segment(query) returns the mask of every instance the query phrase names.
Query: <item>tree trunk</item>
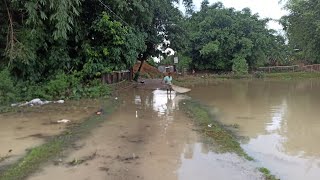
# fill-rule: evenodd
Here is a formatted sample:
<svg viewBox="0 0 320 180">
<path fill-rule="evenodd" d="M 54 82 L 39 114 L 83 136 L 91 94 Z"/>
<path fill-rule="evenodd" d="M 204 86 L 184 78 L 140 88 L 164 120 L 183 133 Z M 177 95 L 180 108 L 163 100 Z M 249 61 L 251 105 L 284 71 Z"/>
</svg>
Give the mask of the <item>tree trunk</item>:
<svg viewBox="0 0 320 180">
<path fill-rule="evenodd" d="M 134 79 L 133 80 L 137 82 L 139 78 L 141 69 L 143 65 L 145 60 L 142 59 L 138 70 L 135 75 Z"/>
</svg>

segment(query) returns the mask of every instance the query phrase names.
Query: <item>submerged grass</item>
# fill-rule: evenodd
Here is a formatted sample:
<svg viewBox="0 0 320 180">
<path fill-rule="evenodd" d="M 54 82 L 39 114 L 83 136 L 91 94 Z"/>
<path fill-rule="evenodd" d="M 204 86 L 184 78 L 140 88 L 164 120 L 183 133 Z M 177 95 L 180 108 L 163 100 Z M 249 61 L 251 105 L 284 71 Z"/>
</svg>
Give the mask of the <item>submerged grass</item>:
<svg viewBox="0 0 320 180">
<path fill-rule="evenodd" d="M 266 180 L 281 180 L 275 177 L 275 176 L 270 173 L 270 171 L 266 168 L 259 168 L 259 170 L 264 176 Z"/>
<path fill-rule="evenodd" d="M 223 125 L 218 122 L 214 114 L 210 113 L 207 107 L 195 101 L 191 100 L 183 100 L 180 104 L 183 110 L 193 119 L 195 124 L 200 127 L 199 133 L 200 132 L 214 141 L 215 144 L 218 145 L 218 150 L 221 152 L 232 152 L 250 161 L 255 160 L 247 154 L 242 148 L 236 138 L 231 131 L 227 130 Z M 270 172 L 267 168 L 259 168 L 259 170 L 263 175 L 266 180 L 280 180 L 270 173 Z"/>
<path fill-rule="evenodd" d="M 201 132 L 205 135 L 213 139 L 215 143 L 219 146 L 217 150 L 224 152 L 233 152 L 243 157 L 248 160 L 253 160 L 253 158 L 248 155 L 241 147 L 235 136 L 228 130 L 224 128 L 208 110 L 206 107 L 197 102 L 189 100 L 185 100 L 181 104 L 183 108 L 190 117 L 195 120 L 196 125 L 200 126 L 200 132 Z"/>
<path fill-rule="evenodd" d="M 69 147 L 77 140 L 81 138 L 87 134 L 100 123 L 102 123 L 105 119 L 107 115 L 111 113 L 115 110 L 116 106 L 114 105 L 117 103 L 111 100 L 108 100 L 103 106 L 104 114 L 100 116 L 95 115 L 87 119 L 82 123 L 70 127 L 62 134 L 52 138 L 42 145 L 34 148 L 29 151 L 26 156 L 14 164 L 13 164 L 0 172 L 0 180 L 11 180 L 24 179 L 26 178 L 40 168 L 42 164 L 55 157 L 59 155 L 65 149 Z"/>
</svg>

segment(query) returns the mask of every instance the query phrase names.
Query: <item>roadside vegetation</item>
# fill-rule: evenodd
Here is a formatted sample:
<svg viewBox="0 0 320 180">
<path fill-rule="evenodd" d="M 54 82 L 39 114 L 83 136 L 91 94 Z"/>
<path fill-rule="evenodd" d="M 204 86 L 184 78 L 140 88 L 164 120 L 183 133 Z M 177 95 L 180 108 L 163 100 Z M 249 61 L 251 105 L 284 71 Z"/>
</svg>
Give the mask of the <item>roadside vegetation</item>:
<svg viewBox="0 0 320 180">
<path fill-rule="evenodd" d="M 209 111 L 206 107 L 197 102 L 191 100 L 187 100 L 180 103 L 181 107 L 183 107 L 184 111 L 194 120 L 195 125 L 199 127 L 199 131 L 205 135 L 213 139 L 216 146 L 217 144 L 218 148 L 218 152 L 232 152 L 237 154 L 238 155 L 243 157 L 248 160 L 252 160 L 254 159 L 247 154 L 246 154 L 244 150 L 241 148 L 240 144 L 237 140 L 236 136 L 234 136 L 232 132 L 226 129 L 223 125 L 218 122 L 215 116 L 211 113 Z"/>
</svg>

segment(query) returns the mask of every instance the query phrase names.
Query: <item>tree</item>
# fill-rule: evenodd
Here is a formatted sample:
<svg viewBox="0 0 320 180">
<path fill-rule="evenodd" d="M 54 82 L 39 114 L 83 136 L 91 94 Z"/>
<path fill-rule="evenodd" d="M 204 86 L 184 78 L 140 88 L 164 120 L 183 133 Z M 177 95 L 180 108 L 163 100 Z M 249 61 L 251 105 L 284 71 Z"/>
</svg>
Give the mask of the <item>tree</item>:
<svg viewBox="0 0 320 180">
<path fill-rule="evenodd" d="M 201 11 L 194 14 L 188 21 L 188 30 L 190 34 L 190 48 L 188 53 L 193 59 L 192 63 L 194 67 L 199 70 L 232 71 L 233 69 L 233 65 L 237 62 L 241 62 L 240 64 L 247 64 L 249 69 L 253 69 L 268 62 L 270 58 L 274 57 L 274 53 L 269 50 L 280 50 L 278 47 L 283 45 L 284 41 L 276 41 L 281 36 L 276 36 L 272 30 L 267 30 L 266 25 L 269 19 L 260 19 L 258 15 L 251 13 L 250 9 L 246 8 L 241 11 L 236 11 L 231 8 L 225 8 L 220 2 L 209 6 L 205 0 Z M 242 62 L 244 59 L 246 63 Z"/>
<path fill-rule="evenodd" d="M 96 69 L 93 74 L 99 74 L 102 69 L 115 70 L 131 67 L 135 59 L 139 58 L 142 62 L 152 55 L 156 54 L 156 46 L 169 36 L 173 38 L 183 39 L 175 35 L 180 33 L 179 23 L 183 20 L 183 16 L 174 3 L 179 2 L 176 0 L 144 0 L 140 1 L 122 0 L 99 0 L 95 1 L 87 0 L 24 0 L 20 1 L 12 0 L 1 0 L 5 3 L 0 3 L 0 13 L 1 17 L 0 22 L 4 25 L 0 27 L 0 54 L 1 63 L 10 66 L 10 71 L 18 78 L 27 79 L 33 81 L 41 82 L 62 71 L 69 73 L 86 69 L 92 65 L 92 69 Z M 97 29 L 100 20 L 104 11 L 105 17 L 109 16 L 108 24 L 103 28 Z M 192 0 L 184 0 L 185 5 L 190 8 L 192 7 Z M 93 55 L 96 62 L 104 67 L 95 68 L 96 63 L 92 63 Z M 118 38 L 125 39 L 125 43 L 118 43 Z M 113 28 L 118 29 L 117 33 L 112 34 Z M 106 43 L 98 40 L 105 40 L 107 39 L 112 40 Z M 177 43 L 173 43 L 174 46 L 183 48 Z M 106 35 L 111 33 L 111 37 Z"/>
<path fill-rule="evenodd" d="M 318 53 L 320 49 L 320 1 L 316 0 L 292 0 L 287 2 L 286 6 L 290 13 L 282 18 L 281 21 L 286 31 L 290 46 L 290 47 L 296 51 L 296 58 L 301 61 L 302 60 L 308 63 L 320 63 L 320 54 Z"/>
</svg>

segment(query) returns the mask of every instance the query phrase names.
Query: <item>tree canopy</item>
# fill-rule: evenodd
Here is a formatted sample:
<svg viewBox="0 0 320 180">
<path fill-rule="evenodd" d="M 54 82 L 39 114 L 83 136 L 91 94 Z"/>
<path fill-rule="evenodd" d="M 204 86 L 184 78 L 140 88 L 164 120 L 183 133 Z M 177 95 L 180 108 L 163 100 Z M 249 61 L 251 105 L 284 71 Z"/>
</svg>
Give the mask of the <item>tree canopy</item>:
<svg viewBox="0 0 320 180">
<path fill-rule="evenodd" d="M 176 22 L 184 16 L 175 5 L 178 1 L 174 0 L 144 0 L 140 1 L 120 0 L 34 0 L 1 0 L 5 3 L 0 4 L 1 23 L 0 34 L 0 45 L 1 61 L 5 66 L 9 66 L 11 73 L 17 77 L 34 81 L 41 81 L 61 71 L 67 72 L 82 71 L 84 76 L 88 77 L 98 75 L 105 72 L 113 70 L 119 70 L 132 67 L 137 57 L 145 59 L 157 52 L 155 46 L 162 42 L 164 38 L 169 34 L 174 37 L 174 31 L 178 32 Z M 184 0 L 185 5 L 191 9 L 192 1 Z"/>
<path fill-rule="evenodd" d="M 190 37 L 190 43 L 189 56 L 193 58 L 192 65 L 193 67 L 200 70 L 210 70 L 229 71 L 233 70 L 234 64 L 243 64 L 244 66 L 248 66 L 252 69 L 268 63 L 270 59 L 276 55 L 275 52 L 281 50 L 280 46 L 284 44 L 284 39 L 280 36 L 275 35 L 275 32 L 266 28 L 267 26 L 268 19 L 260 19 L 257 14 L 252 14 L 250 10 L 246 8 L 241 11 L 237 11 L 231 8 L 225 8 L 222 3 L 216 3 L 212 5 L 208 5 L 208 1 L 204 1 L 199 12 L 194 13 L 192 17 L 188 20 Z"/>
<path fill-rule="evenodd" d="M 110 71 L 127 69 L 133 66 L 137 59 L 145 60 L 154 55 L 159 54 L 156 47 L 166 39 L 170 41 L 170 47 L 187 59 L 191 67 L 201 70 L 234 71 L 239 68 L 244 68 L 246 72 L 259 66 L 280 61 L 286 58 L 284 50 L 286 47 L 284 38 L 277 35 L 273 30 L 269 30 L 266 26 L 268 19 L 262 19 L 256 14 L 252 14 L 249 8 L 240 11 L 230 8 L 225 8 L 222 3 L 209 4 L 207 0 L 202 1 L 200 12 L 194 11 L 193 0 L 142 0 L 138 1 L 124 0 L 1 0 L 0 9 L 1 22 L 0 33 L 0 68 L 8 67 L 10 73 L 14 78 L 34 82 L 44 82 L 62 72 L 67 74 L 78 73 L 85 80 L 98 77 L 102 74 Z M 288 33 L 293 35 L 295 31 L 291 18 L 287 17 Z M 296 36 L 289 35 L 293 42 L 299 41 L 296 45 L 305 47 Z M 177 6 L 182 2 L 187 12 L 181 12 Z M 314 45 L 318 41 L 312 41 Z"/>
<path fill-rule="evenodd" d="M 297 60 L 303 61 L 307 63 L 320 63 L 320 52 L 319 54 L 320 46 L 320 1 L 316 0 L 289 0 L 286 7 L 289 11 L 289 15 L 283 17 L 281 21 L 284 26 L 286 32 L 288 37 L 289 43 L 292 49 L 296 50 L 296 56 Z"/>
</svg>

